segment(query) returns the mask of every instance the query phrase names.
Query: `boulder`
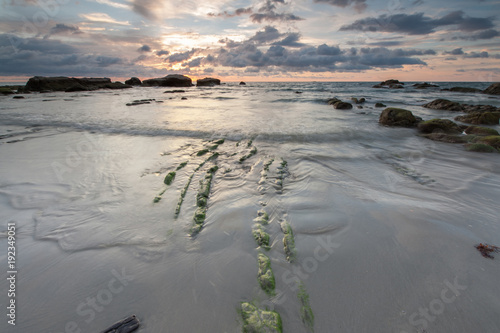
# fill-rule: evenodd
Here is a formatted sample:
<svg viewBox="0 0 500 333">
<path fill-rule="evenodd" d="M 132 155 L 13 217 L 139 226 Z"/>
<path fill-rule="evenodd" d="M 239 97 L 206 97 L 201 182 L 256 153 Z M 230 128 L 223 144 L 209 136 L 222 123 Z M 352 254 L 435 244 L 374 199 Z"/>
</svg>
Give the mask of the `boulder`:
<svg viewBox="0 0 500 333">
<path fill-rule="evenodd" d="M 139 328 L 140 324 L 140 323 L 136 316 L 132 315 L 114 324 L 101 332 L 102 333 L 129 333 L 135 331 Z"/>
<path fill-rule="evenodd" d="M 466 143 L 470 142 L 470 138 L 467 138 L 470 136 L 457 135 L 442 133 L 429 133 L 431 134 L 427 134 L 421 135 L 424 137 L 430 139 L 434 141 L 437 141 L 449 143 Z"/>
<path fill-rule="evenodd" d="M 416 125 L 418 121 L 414 116 L 412 112 L 404 109 L 394 108 L 385 108 L 382 112 L 379 118 L 379 123 L 386 126 L 412 127 Z"/>
<path fill-rule="evenodd" d="M 140 86 L 142 83 L 140 79 L 136 77 L 131 77 L 130 79 L 125 81 L 125 85 L 126 84 L 133 86 Z"/>
<path fill-rule="evenodd" d="M 470 124 L 481 125 L 498 125 L 500 122 L 500 112 L 486 112 L 478 113 L 480 112 L 476 112 L 474 113 L 470 113 L 466 115 L 456 117 L 455 120 Z"/>
<path fill-rule="evenodd" d="M 438 85 L 430 84 L 426 82 L 422 83 L 417 83 L 412 86 L 416 89 L 423 89 L 430 88 L 439 87 Z"/>
<path fill-rule="evenodd" d="M 400 82 L 399 81 L 394 79 L 389 79 L 391 80 L 387 80 L 373 86 L 373 88 L 380 88 L 399 89 L 403 89 L 404 87 L 403 88 L 404 83 Z"/>
<path fill-rule="evenodd" d="M 500 136 L 498 135 L 493 135 L 489 136 L 481 137 L 476 137 L 474 141 L 475 143 L 479 143 L 486 144 L 500 150 Z"/>
<path fill-rule="evenodd" d="M 332 98 L 328 100 L 327 99 L 327 104 L 329 105 L 333 105 L 338 102 L 341 102 L 341 100 L 337 98 L 333 97 L 335 98 Z"/>
<path fill-rule="evenodd" d="M 238 84 L 241 86 L 246 85 L 246 83 L 242 81 Z"/>
<path fill-rule="evenodd" d="M 157 78 L 145 80 L 142 83 L 143 86 L 152 86 L 173 87 L 189 87 L 193 86 L 191 78 L 182 75 L 174 74 L 170 74 L 165 77 L 161 78 Z"/>
<path fill-rule="evenodd" d="M 500 95 L 500 83 L 492 83 L 488 88 L 483 91 L 483 93 L 487 94 L 496 95 Z"/>
<path fill-rule="evenodd" d="M 468 134 L 474 135 L 483 136 L 500 135 L 496 130 L 491 128 L 478 126 L 470 126 L 465 129 L 465 133 Z"/>
<path fill-rule="evenodd" d="M 481 143 L 472 143 L 470 144 L 466 144 L 465 146 L 466 151 L 477 152 L 491 153 L 498 152 L 495 148 L 489 145 Z"/>
<path fill-rule="evenodd" d="M 206 78 L 197 80 L 197 86 L 213 86 L 220 85 L 221 83 L 220 79 L 212 78 L 208 78 L 208 77 Z"/>
<path fill-rule="evenodd" d="M 100 89 L 119 89 L 130 88 L 131 86 L 118 82 L 112 83 L 109 78 L 80 78 L 58 77 L 44 77 L 36 76 L 29 79 L 25 86 L 25 90 L 42 92 L 45 91 L 64 91 L 68 92 L 81 91 L 90 91 Z"/>
<path fill-rule="evenodd" d="M 185 93 L 185 90 L 166 90 L 168 91 L 164 91 L 164 93 Z"/>
<path fill-rule="evenodd" d="M 418 125 L 418 130 L 422 133 L 426 134 L 433 133 L 458 134 L 462 133 L 461 128 L 457 124 L 450 120 L 446 119 L 433 119 L 426 121 L 420 122 Z"/>
<path fill-rule="evenodd" d="M 453 87 L 449 89 L 442 89 L 445 91 L 457 92 L 466 93 L 477 93 L 482 92 L 482 90 L 474 88 L 466 87 Z"/>
<path fill-rule="evenodd" d="M 382 103 L 378 102 L 375 104 L 375 107 L 379 108 L 380 107 L 386 107 L 386 105 Z"/>
<path fill-rule="evenodd" d="M 361 104 L 365 102 L 366 100 L 365 98 L 361 98 L 359 99 L 354 97 L 350 99 L 352 100 L 350 101 L 352 101 L 356 104 Z"/>
<path fill-rule="evenodd" d="M 340 101 L 338 101 L 332 105 L 336 109 L 346 110 L 351 109 L 353 108 L 352 104 L 346 102 Z"/>
<path fill-rule="evenodd" d="M 463 111 L 463 108 L 461 104 L 457 102 L 453 102 L 445 99 L 437 99 L 429 103 L 423 105 L 423 107 L 433 109 L 439 110 L 456 111 Z"/>
</svg>

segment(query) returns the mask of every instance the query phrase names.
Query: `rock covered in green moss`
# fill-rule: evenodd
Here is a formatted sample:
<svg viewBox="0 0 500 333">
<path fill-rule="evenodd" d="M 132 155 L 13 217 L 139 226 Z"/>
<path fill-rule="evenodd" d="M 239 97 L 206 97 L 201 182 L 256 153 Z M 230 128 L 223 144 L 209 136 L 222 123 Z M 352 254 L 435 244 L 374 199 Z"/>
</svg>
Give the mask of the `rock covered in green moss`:
<svg viewBox="0 0 500 333">
<path fill-rule="evenodd" d="M 310 331 L 314 331 L 314 316 L 309 300 L 309 296 L 307 292 L 303 283 L 301 282 L 299 285 L 298 297 L 301 304 L 300 314 L 303 322 L 309 330 Z"/>
<path fill-rule="evenodd" d="M 253 147 L 248 154 L 244 155 L 239 159 L 239 163 L 243 163 L 243 162 L 251 157 L 257 153 L 257 148 L 255 147 Z"/>
<path fill-rule="evenodd" d="M 471 134 L 481 136 L 497 136 L 500 134 L 496 130 L 491 128 L 478 126 L 470 126 L 465 129 L 465 133 L 467 134 Z"/>
<path fill-rule="evenodd" d="M 257 218 L 254 219 L 255 222 L 260 224 L 263 225 L 267 225 L 269 222 L 269 217 L 267 213 L 264 209 L 257 211 Z"/>
<path fill-rule="evenodd" d="M 271 267 L 271 263 L 270 258 L 265 255 L 259 252 L 258 259 L 258 277 L 259 283 L 261 287 L 267 294 L 272 295 L 274 294 L 275 286 L 275 278 Z"/>
<path fill-rule="evenodd" d="M 200 186 L 196 198 L 197 208 L 193 217 L 194 224 L 191 230 L 191 235 L 195 235 L 200 232 L 203 226 L 206 216 L 207 208 L 207 204 L 210 192 L 211 184 L 215 173 L 218 169 L 218 166 L 215 165 L 208 170 L 204 178 L 205 179 L 200 180 Z"/>
<path fill-rule="evenodd" d="M 475 112 L 465 115 L 456 117 L 455 120 L 470 124 L 483 125 L 498 125 L 500 121 L 500 112 Z"/>
<path fill-rule="evenodd" d="M 437 99 L 433 101 L 425 104 L 424 103 L 423 107 L 433 109 L 439 110 L 456 111 L 463 111 L 463 107 L 460 103 L 451 101 L 446 99 Z"/>
<path fill-rule="evenodd" d="M 493 136 L 477 137 L 475 138 L 474 142 L 477 143 L 481 143 L 489 145 L 499 150 L 500 150 L 500 136 L 498 135 L 491 135 Z"/>
<path fill-rule="evenodd" d="M 260 224 L 256 224 L 253 229 L 252 233 L 258 245 L 263 248 L 267 250 L 271 249 L 269 245 L 270 241 L 270 235 L 266 232 Z"/>
<path fill-rule="evenodd" d="M 386 105 L 382 103 L 378 102 L 375 104 L 375 107 L 379 108 L 384 107 L 386 107 Z"/>
<path fill-rule="evenodd" d="M 472 144 L 467 144 L 465 147 L 467 151 L 475 152 L 479 152 L 490 153 L 498 152 L 495 148 L 489 145 L 481 143 L 470 143 Z"/>
<path fill-rule="evenodd" d="M 256 306 L 251 303 L 247 302 L 242 302 L 240 312 L 242 317 L 243 323 L 243 333 L 259 333 L 263 332 L 268 333 L 282 333 L 282 322 L 279 313 L 273 311 L 260 309 Z"/>
<path fill-rule="evenodd" d="M 336 109 L 345 110 L 352 109 L 353 107 L 351 103 L 340 101 L 338 101 L 332 105 Z"/>
<path fill-rule="evenodd" d="M 439 133 L 454 134 L 458 134 L 462 133 L 462 129 L 458 125 L 452 121 L 447 119 L 431 119 L 431 120 L 420 122 L 418 125 L 418 129 L 420 132 L 425 134 L 430 133 Z"/>
<path fill-rule="evenodd" d="M 176 174 L 176 172 L 174 171 L 170 171 L 172 172 L 169 172 L 166 176 L 164 180 L 164 183 L 167 185 L 171 185 L 171 184 L 175 178 Z"/>
<path fill-rule="evenodd" d="M 434 141 L 437 141 L 449 143 L 466 143 L 470 141 L 472 139 L 471 136 L 456 135 L 443 133 L 431 133 L 429 134 L 424 134 L 423 137 L 430 139 Z"/>
<path fill-rule="evenodd" d="M 413 127 L 418 123 L 417 118 L 413 115 L 411 111 L 403 109 L 397 108 L 385 108 L 382 112 L 379 118 L 379 123 L 386 126 L 412 127 Z"/>
<path fill-rule="evenodd" d="M 203 149 L 199 151 L 198 151 L 196 155 L 199 156 L 201 156 L 209 152 L 209 149 Z"/>
<path fill-rule="evenodd" d="M 296 253 L 295 246 L 295 242 L 294 238 L 293 231 L 290 225 L 287 221 L 283 221 L 281 224 L 281 228 L 284 234 L 283 242 L 285 254 L 288 261 L 291 262 L 295 259 Z"/>
</svg>

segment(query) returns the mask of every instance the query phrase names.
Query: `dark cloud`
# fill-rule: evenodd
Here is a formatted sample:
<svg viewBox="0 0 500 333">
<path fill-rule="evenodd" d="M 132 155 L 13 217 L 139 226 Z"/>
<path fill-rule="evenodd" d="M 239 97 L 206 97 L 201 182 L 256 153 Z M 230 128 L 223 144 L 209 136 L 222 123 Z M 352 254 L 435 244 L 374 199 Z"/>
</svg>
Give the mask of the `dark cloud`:
<svg viewBox="0 0 500 333">
<path fill-rule="evenodd" d="M 302 18 L 290 13 L 281 13 L 269 12 L 267 13 L 257 13 L 250 15 L 252 22 L 257 23 L 261 23 L 264 21 L 272 22 L 281 21 L 296 21 L 303 20 L 303 18 Z"/>
<path fill-rule="evenodd" d="M 302 47 L 306 45 L 304 44 L 299 42 L 300 38 L 300 34 L 298 33 L 289 33 L 285 38 L 277 42 L 273 43 L 273 45 L 281 46 L 294 47 Z"/>
<path fill-rule="evenodd" d="M 150 52 L 152 51 L 150 46 L 146 45 L 145 45 L 141 46 L 141 47 L 137 49 L 137 51 L 143 53 Z"/>
<path fill-rule="evenodd" d="M 359 12 L 363 11 L 365 10 L 367 6 L 366 4 L 366 0 L 314 0 L 314 2 L 319 3 L 326 3 L 334 6 L 343 7 L 352 6 Z"/>
<path fill-rule="evenodd" d="M 446 51 L 442 54 L 448 55 L 446 54 L 451 55 L 463 55 L 464 53 L 463 49 L 461 48 L 457 48 L 450 51 Z"/>
<path fill-rule="evenodd" d="M 463 11 L 454 11 L 437 20 L 424 15 L 424 13 L 408 14 L 381 15 L 378 18 L 370 17 L 358 20 L 351 24 L 342 26 L 339 31 L 354 31 L 385 32 L 398 32 L 413 35 L 429 34 L 435 32 L 435 29 L 439 27 L 455 25 L 457 30 L 464 32 L 470 32 L 492 28 L 494 25 L 491 18 L 475 18 L 466 16 Z"/>
<path fill-rule="evenodd" d="M 481 31 L 475 34 L 474 34 L 467 36 L 456 36 L 450 39 L 455 40 L 470 40 L 472 41 L 484 39 L 492 39 L 496 37 L 500 36 L 500 33 L 496 30 L 492 29 L 488 29 L 488 30 Z"/>
<path fill-rule="evenodd" d="M 132 3 L 132 7 L 133 11 L 142 16 L 148 19 L 155 20 L 159 19 L 155 13 L 161 6 L 162 5 L 160 1 L 152 0 L 133 0 Z"/>
<path fill-rule="evenodd" d="M 55 25 L 57 26 L 52 27 L 50 31 L 50 35 L 65 34 L 81 34 L 82 32 L 79 28 L 78 26 L 67 25 L 65 24 L 59 23 Z"/>
<path fill-rule="evenodd" d="M 192 50 L 184 52 L 178 53 L 173 54 L 168 57 L 167 57 L 165 61 L 167 61 L 171 63 L 177 63 L 185 61 L 191 58 L 197 51 L 196 49 L 192 49 Z"/>
<path fill-rule="evenodd" d="M 158 56 L 162 56 L 171 54 L 170 53 L 170 52 L 165 50 L 160 50 L 155 53 Z"/>
<path fill-rule="evenodd" d="M 251 42 L 255 42 L 261 44 L 268 42 L 274 41 L 282 37 L 283 35 L 274 27 L 270 26 L 266 26 L 263 31 L 259 31 L 252 37 L 247 41 Z"/>
<path fill-rule="evenodd" d="M 384 47 L 399 46 L 403 44 L 405 42 L 399 41 L 380 41 L 376 42 L 372 42 L 367 44 L 367 45 L 374 46 Z"/>
<path fill-rule="evenodd" d="M 97 65 L 100 67 L 107 67 L 113 65 L 120 64 L 124 63 L 123 62 L 122 58 L 116 57 L 99 56 L 95 58 Z"/>
<path fill-rule="evenodd" d="M 208 16 L 215 17 L 224 17 L 229 18 L 242 15 L 249 14 L 253 13 L 253 12 L 252 8 L 248 7 L 250 8 L 241 8 L 237 9 L 234 13 L 232 13 L 225 11 L 224 12 L 215 14 L 216 13 L 209 13 Z"/>
<path fill-rule="evenodd" d="M 481 52 L 473 52 L 463 54 L 464 58 L 487 58 L 489 57 L 489 53 L 485 51 Z"/>
</svg>

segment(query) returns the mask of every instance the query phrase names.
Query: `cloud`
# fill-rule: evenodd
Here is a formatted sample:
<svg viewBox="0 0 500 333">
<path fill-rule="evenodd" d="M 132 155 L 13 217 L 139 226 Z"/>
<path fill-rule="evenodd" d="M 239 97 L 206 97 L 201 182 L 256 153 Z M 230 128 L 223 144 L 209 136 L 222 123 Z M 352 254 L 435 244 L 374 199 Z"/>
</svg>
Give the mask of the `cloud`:
<svg viewBox="0 0 500 333">
<path fill-rule="evenodd" d="M 463 55 L 464 53 L 463 49 L 461 48 L 457 48 L 450 51 L 446 51 L 442 53 L 446 55 L 448 54 L 449 55 Z"/>
<path fill-rule="evenodd" d="M 196 49 L 192 49 L 192 50 L 184 52 L 172 54 L 164 60 L 170 63 L 177 63 L 185 61 L 191 58 L 197 51 Z"/>
<path fill-rule="evenodd" d="M 489 53 L 485 51 L 481 51 L 483 52 L 473 52 L 463 54 L 464 58 L 487 58 L 489 57 Z"/>
<path fill-rule="evenodd" d="M 274 41 L 283 36 L 275 27 L 270 26 L 266 26 L 263 31 L 259 31 L 252 37 L 247 41 L 252 42 L 256 42 L 260 44 L 268 42 Z"/>
<path fill-rule="evenodd" d="M 127 21 L 119 21 L 114 19 L 107 14 L 105 13 L 91 13 L 87 14 L 79 14 L 79 16 L 91 22 L 104 23 L 120 25 L 129 25 L 131 24 Z"/>
<path fill-rule="evenodd" d="M 340 7 L 344 8 L 349 6 L 353 6 L 358 12 L 361 12 L 365 10 L 367 6 L 366 4 L 366 0 L 314 0 L 314 2 L 319 3 L 326 3 L 331 5 Z"/>
<path fill-rule="evenodd" d="M 450 39 L 455 40 L 470 40 L 472 41 L 484 39 L 492 39 L 496 37 L 500 36 L 500 33 L 496 30 L 492 29 L 488 29 L 488 30 L 481 31 L 475 34 L 474 34 L 467 36 L 456 36 Z"/>
<path fill-rule="evenodd" d="M 250 15 L 252 22 L 257 23 L 261 23 L 264 21 L 272 22 L 281 21 L 299 21 L 304 19 L 302 18 L 290 13 L 281 13 L 269 12 L 267 13 L 257 13 Z"/>
<path fill-rule="evenodd" d="M 456 30 L 464 32 L 470 32 L 492 28 L 494 25 L 491 18 L 476 18 L 466 16 L 463 11 L 454 11 L 438 19 L 434 19 L 423 14 L 425 13 L 407 14 L 382 15 L 377 18 L 371 17 L 358 20 L 351 24 L 342 26 L 339 31 L 354 31 L 385 32 L 394 32 L 405 33 L 411 35 L 420 35 L 433 33 L 439 27 L 454 25 Z"/>
<path fill-rule="evenodd" d="M 304 44 L 299 42 L 300 38 L 300 34 L 298 33 L 288 33 L 286 37 L 283 39 L 277 42 L 273 43 L 273 45 L 281 46 L 294 47 L 302 47 L 306 45 Z"/>
<path fill-rule="evenodd" d="M 139 52 L 150 52 L 152 51 L 150 46 L 146 45 L 144 45 L 138 49 L 136 50 Z"/>
<path fill-rule="evenodd" d="M 226 11 L 223 11 L 225 12 L 214 14 L 216 13 L 209 13 L 208 16 L 217 17 L 224 17 L 229 18 L 246 14 L 251 14 L 253 11 L 251 7 L 247 8 L 241 8 L 237 9 L 234 13 L 230 13 Z"/>
<path fill-rule="evenodd" d="M 78 26 L 67 25 L 65 24 L 59 23 L 55 25 L 57 26 L 52 27 L 50 31 L 50 35 L 63 34 L 81 34 L 82 32 L 79 28 Z"/>
<path fill-rule="evenodd" d="M 102 4 L 110 6 L 115 8 L 124 9 L 130 10 L 131 9 L 130 5 L 120 3 L 109 0 L 96 0 L 96 2 Z"/>
<path fill-rule="evenodd" d="M 101 67 L 106 67 L 117 64 L 122 64 L 123 62 L 123 60 L 121 58 L 117 57 L 97 56 L 95 59 L 98 66 Z"/>
<path fill-rule="evenodd" d="M 171 53 L 168 51 L 164 50 L 160 50 L 155 53 L 158 56 L 168 55 Z"/>
</svg>

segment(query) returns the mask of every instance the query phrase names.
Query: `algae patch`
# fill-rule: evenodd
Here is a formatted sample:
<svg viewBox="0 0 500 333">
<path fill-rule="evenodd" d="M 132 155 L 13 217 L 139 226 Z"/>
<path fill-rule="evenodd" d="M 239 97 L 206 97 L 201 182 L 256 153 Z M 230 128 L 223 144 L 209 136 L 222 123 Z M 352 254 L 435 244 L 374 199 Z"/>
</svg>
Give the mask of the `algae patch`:
<svg viewBox="0 0 500 333">
<path fill-rule="evenodd" d="M 273 311 L 260 309 L 251 303 L 247 302 L 243 302 L 241 305 L 240 312 L 243 322 L 243 333 L 255 333 L 259 332 L 278 333 L 282 333 L 282 322 L 279 313 Z"/>
<path fill-rule="evenodd" d="M 172 172 L 169 172 L 166 176 L 164 180 L 164 183 L 167 185 L 171 185 L 171 184 L 175 178 L 176 174 L 176 172 L 174 171 L 170 171 Z"/>
<path fill-rule="evenodd" d="M 281 223 L 281 227 L 284 234 L 283 242 L 285 254 L 288 261 L 291 262 L 295 259 L 296 254 L 295 243 L 294 237 L 292 229 L 290 225 L 286 220 Z"/>
<path fill-rule="evenodd" d="M 314 331 L 314 315 L 311 307 L 309 301 L 309 296 L 306 291 L 303 283 L 302 281 L 299 285 L 298 297 L 301 304 L 300 314 L 303 322 L 310 331 Z"/>
<path fill-rule="evenodd" d="M 256 224 L 252 231 L 252 233 L 258 245 L 263 248 L 267 250 L 271 249 L 270 248 L 269 244 L 270 240 L 270 235 L 263 229 L 261 225 L 257 224 Z"/>
<path fill-rule="evenodd" d="M 258 279 L 261 287 L 267 294 L 272 295 L 274 294 L 275 286 L 275 278 L 271 267 L 271 263 L 269 257 L 259 252 L 258 259 L 258 264 L 259 268 L 258 273 Z"/>
<path fill-rule="evenodd" d="M 206 217 L 207 208 L 207 204 L 210 192 L 211 184 L 215 173 L 218 169 L 218 166 L 215 165 L 209 169 L 205 175 L 204 179 L 200 180 L 200 186 L 196 197 L 197 207 L 193 218 L 194 224 L 191 229 L 191 235 L 195 235 L 200 232 L 203 227 L 204 222 Z"/>
</svg>

